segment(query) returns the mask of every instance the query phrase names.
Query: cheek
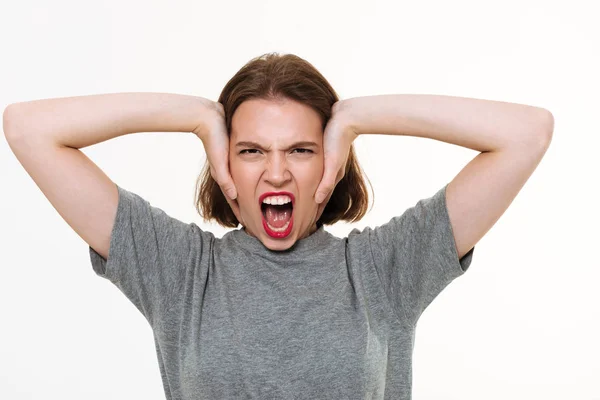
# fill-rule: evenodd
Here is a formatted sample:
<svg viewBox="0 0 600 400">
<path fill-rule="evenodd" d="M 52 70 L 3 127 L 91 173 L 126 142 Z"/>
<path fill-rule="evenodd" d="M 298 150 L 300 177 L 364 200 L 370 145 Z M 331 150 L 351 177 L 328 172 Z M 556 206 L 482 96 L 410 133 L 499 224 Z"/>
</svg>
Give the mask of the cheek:
<svg viewBox="0 0 600 400">
<path fill-rule="evenodd" d="M 232 161 L 230 164 L 230 173 L 234 184 L 238 193 L 238 202 L 241 214 L 246 215 L 255 211 L 256 201 L 256 193 L 258 178 L 257 171 L 245 163 Z"/>
<path fill-rule="evenodd" d="M 233 179 L 239 178 L 240 174 L 243 170 L 240 163 L 233 158 L 235 156 L 231 154 L 229 156 L 229 171 Z"/>
<path fill-rule="evenodd" d="M 318 204 L 314 202 L 313 197 L 321 181 L 323 170 L 323 165 L 316 162 L 309 166 L 304 166 L 303 168 L 299 169 L 294 172 L 299 191 L 300 191 L 303 202 L 301 209 L 305 212 L 311 213 L 318 208 Z"/>
<path fill-rule="evenodd" d="M 316 160 L 307 167 L 303 169 L 300 173 L 301 179 L 305 187 L 313 189 L 317 188 L 321 180 L 324 170 L 322 159 L 320 160 Z"/>
<path fill-rule="evenodd" d="M 230 161 L 229 171 L 236 187 L 236 189 L 238 185 L 243 186 L 248 186 L 253 180 L 253 176 L 257 175 L 254 169 L 246 163 L 241 162 L 237 161 Z"/>
</svg>

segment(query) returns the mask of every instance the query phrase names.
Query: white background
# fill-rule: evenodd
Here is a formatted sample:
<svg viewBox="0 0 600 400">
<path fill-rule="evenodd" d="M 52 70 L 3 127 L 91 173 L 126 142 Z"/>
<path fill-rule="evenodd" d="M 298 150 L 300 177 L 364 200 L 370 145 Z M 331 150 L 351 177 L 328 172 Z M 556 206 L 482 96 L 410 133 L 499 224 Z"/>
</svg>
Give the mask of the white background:
<svg viewBox="0 0 600 400">
<path fill-rule="evenodd" d="M 418 323 L 413 368 L 414 399 L 600 399 L 599 218 L 598 184 L 600 33 L 592 1 L 311 1 L 71 1 L 3 1 L 0 6 L 0 106 L 37 99 L 117 92 L 167 92 L 196 95 L 216 100 L 224 84 L 247 60 L 267 52 L 293 53 L 309 61 L 327 77 L 341 98 L 394 93 L 439 94 L 513 102 L 547 108 L 555 117 L 553 141 L 540 165 L 503 216 L 477 245 L 470 270 L 448 286 L 425 311 Z M 165 399 L 151 330 L 146 320 L 115 286 L 93 273 L 86 244 L 61 218 L 0 137 L 0 399 Z M 117 184 L 145 198 L 178 219 L 195 223 L 220 237 L 228 230 L 203 221 L 193 208 L 194 184 L 206 157 L 201 142 L 191 134 L 160 132 L 128 135 L 82 149 Z M 478 152 L 442 142 L 407 136 L 368 135 L 354 141 L 358 157 L 375 191 L 374 207 L 361 222 L 325 228 L 341 238 L 353 229 L 380 225 L 445 186 Z"/>
</svg>

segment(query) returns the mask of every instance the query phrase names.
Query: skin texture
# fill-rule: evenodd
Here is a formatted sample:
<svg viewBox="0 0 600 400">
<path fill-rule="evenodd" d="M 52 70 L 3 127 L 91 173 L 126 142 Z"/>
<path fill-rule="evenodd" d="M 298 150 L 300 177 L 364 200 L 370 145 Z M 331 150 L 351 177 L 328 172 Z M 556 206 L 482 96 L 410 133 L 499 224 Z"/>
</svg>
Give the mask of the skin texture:
<svg viewBox="0 0 600 400">
<path fill-rule="evenodd" d="M 327 201 L 317 205 L 314 196 L 324 171 L 323 132 L 319 115 L 308 106 L 290 99 L 278 100 L 251 99 L 241 104 L 233 114 L 231 134 L 229 142 L 229 169 L 239 197 L 235 200 L 240 209 L 238 219 L 248 234 L 257 238 L 270 250 L 278 251 L 287 250 L 298 240 L 307 237 L 317 229 L 316 222 L 321 215 Z M 262 225 L 262 213 L 259 202 L 260 194 L 273 191 L 288 191 L 295 195 L 295 203 L 293 211 L 294 224 L 290 235 L 282 239 L 273 238 L 267 234 Z M 316 147 L 304 146 L 289 148 L 296 142 L 309 141 L 317 143 Z M 261 146 L 236 146 L 241 141 L 257 142 Z"/>
</svg>

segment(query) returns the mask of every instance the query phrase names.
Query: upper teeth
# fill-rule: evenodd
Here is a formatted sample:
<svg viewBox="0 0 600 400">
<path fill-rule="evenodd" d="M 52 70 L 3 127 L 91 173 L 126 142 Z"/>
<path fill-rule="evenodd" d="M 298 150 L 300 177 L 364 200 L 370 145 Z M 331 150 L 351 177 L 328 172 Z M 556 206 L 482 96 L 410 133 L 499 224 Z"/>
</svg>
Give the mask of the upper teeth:
<svg viewBox="0 0 600 400">
<path fill-rule="evenodd" d="M 285 204 L 291 202 L 291 200 L 290 196 L 284 195 L 282 196 L 270 196 L 266 197 L 263 199 L 263 203 L 275 205 L 280 205 Z"/>
</svg>

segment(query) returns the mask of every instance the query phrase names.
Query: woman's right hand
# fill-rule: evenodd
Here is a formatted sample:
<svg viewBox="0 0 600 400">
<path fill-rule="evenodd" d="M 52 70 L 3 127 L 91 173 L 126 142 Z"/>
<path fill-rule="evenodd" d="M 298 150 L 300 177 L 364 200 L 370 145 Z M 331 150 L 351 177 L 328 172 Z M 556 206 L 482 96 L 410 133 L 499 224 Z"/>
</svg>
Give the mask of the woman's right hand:
<svg viewBox="0 0 600 400">
<path fill-rule="evenodd" d="M 192 131 L 202 141 L 210 168 L 210 174 L 219 186 L 238 221 L 242 223 L 237 200 L 237 192 L 229 170 L 229 137 L 226 126 L 224 109 L 221 103 L 211 101 L 207 99 L 203 99 L 207 108 L 203 111 L 203 121 Z"/>
</svg>

